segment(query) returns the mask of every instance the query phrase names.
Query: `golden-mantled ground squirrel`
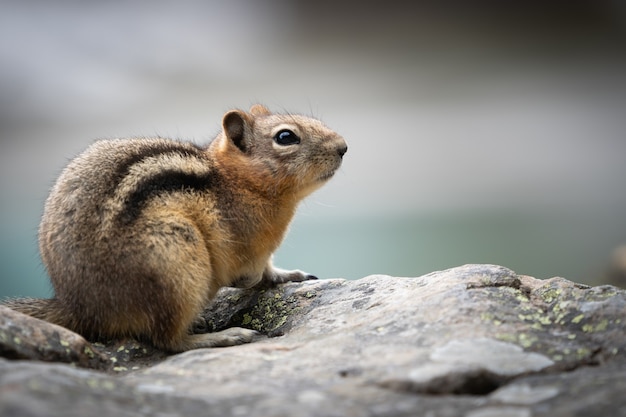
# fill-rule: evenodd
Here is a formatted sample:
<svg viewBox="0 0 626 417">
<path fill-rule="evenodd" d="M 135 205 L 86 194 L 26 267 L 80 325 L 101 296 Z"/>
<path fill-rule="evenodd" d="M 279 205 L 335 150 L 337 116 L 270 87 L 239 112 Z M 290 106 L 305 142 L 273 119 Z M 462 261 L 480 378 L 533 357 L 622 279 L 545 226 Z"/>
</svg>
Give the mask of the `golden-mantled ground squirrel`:
<svg viewBox="0 0 626 417">
<path fill-rule="evenodd" d="M 98 141 L 69 163 L 54 186 L 46 202 L 39 232 L 40 251 L 55 291 L 53 299 L 14 299 L 4 303 L 15 310 L 64 326 L 93 340 L 132 337 L 147 339 L 158 348 L 175 352 L 204 347 L 227 346 L 251 341 L 257 333 L 249 329 L 233 328 L 210 334 L 190 334 L 191 325 L 222 286 L 251 287 L 262 282 L 280 283 L 316 278 L 301 271 L 286 271 L 272 267 L 271 256 L 282 240 L 299 202 L 331 178 L 340 166 L 348 147 L 343 138 L 316 119 L 299 115 L 273 114 L 263 105 L 255 105 L 247 112 L 236 110 L 225 113 L 222 122 L 222 132 L 206 147 L 160 138 L 119 139 Z"/>
</svg>

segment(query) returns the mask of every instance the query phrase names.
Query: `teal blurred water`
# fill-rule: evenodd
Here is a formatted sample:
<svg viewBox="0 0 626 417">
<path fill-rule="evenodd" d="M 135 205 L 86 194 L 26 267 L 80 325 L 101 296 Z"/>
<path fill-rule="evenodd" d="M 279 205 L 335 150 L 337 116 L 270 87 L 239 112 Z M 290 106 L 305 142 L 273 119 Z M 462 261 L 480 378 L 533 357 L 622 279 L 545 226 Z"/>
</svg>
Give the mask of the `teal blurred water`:
<svg viewBox="0 0 626 417">
<path fill-rule="evenodd" d="M 434 271 L 469 263 L 490 263 L 504 265 L 519 273 L 542 278 L 562 276 L 575 281 L 591 284 L 601 284 L 611 251 L 626 240 L 626 228 L 623 211 L 618 208 L 592 211 L 549 212 L 515 211 L 472 211 L 390 216 L 321 217 L 315 218 L 307 216 L 297 217 L 287 238 L 275 256 L 275 265 L 285 268 L 303 269 L 322 278 L 340 277 L 354 279 L 377 273 L 399 276 L 418 276 Z M 15 224 L 0 237 L 0 297 L 13 296 L 51 296 L 51 289 L 37 253 L 35 226 Z"/>
<path fill-rule="evenodd" d="M 291 234 L 277 253 L 276 264 L 290 268 L 301 268 L 325 278 L 338 277 L 353 279 L 376 273 L 400 276 L 415 276 L 468 263 L 490 263 L 504 265 L 522 274 L 543 278 L 562 276 L 578 282 L 598 285 L 604 278 L 610 253 L 617 245 L 626 241 L 626 224 L 623 210 L 609 209 L 600 212 L 575 211 L 569 212 L 536 212 L 494 211 L 407 215 L 393 217 L 344 218 L 296 221 Z"/>
</svg>

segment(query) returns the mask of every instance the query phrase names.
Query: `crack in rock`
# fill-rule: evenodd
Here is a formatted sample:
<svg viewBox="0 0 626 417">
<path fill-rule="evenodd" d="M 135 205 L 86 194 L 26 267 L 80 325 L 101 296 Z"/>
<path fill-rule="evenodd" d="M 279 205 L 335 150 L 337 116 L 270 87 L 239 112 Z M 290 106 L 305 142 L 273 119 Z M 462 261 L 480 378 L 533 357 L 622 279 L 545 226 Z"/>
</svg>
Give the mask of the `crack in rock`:
<svg viewBox="0 0 626 417">
<path fill-rule="evenodd" d="M 539 371 L 554 365 L 553 361 L 543 355 L 531 352 L 524 352 L 522 348 L 516 345 L 486 338 L 453 340 L 440 347 L 433 350 L 427 363 L 412 369 L 403 377 L 390 378 L 383 381 L 378 385 L 387 388 L 426 394 L 487 395 L 515 377 Z"/>
</svg>

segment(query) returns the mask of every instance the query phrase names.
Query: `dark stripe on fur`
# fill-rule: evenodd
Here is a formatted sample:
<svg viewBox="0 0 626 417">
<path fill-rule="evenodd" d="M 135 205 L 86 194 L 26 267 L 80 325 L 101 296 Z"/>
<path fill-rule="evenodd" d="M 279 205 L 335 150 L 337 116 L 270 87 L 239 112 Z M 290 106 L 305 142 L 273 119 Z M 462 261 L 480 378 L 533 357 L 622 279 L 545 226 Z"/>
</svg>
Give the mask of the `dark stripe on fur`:
<svg viewBox="0 0 626 417">
<path fill-rule="evenodd" d="M 218 179 L 216 173 L 212 171 L 205 174 L 187 173 L 172 169 L 161 172 L 158 174 L 142 179 L 137 185 L 134 191 L 128 196 L 124 202 L 124 207 L 117 217 L 122 224 L 128 225 L 136 220 L 147 203 L 152 199 L 162 195 L 177 192 L 201 192 L 213 187 Z"/>
<path fill-rule="evenodd" d="M 178 143 L 174 142 L 165 144 L 156 142 L 148 146 L 118 163 L 116 171 L 112 179 L 108 195 L 112 195 L 123 180 L 129 173 L 132 166 L 142 162 L 149 158 L 165 155 L 178 155 L 185 158 L 189 157 L 196 158 L 203 158 L 203 149 L 195 144 L 189 143 Z"/>
</svg>

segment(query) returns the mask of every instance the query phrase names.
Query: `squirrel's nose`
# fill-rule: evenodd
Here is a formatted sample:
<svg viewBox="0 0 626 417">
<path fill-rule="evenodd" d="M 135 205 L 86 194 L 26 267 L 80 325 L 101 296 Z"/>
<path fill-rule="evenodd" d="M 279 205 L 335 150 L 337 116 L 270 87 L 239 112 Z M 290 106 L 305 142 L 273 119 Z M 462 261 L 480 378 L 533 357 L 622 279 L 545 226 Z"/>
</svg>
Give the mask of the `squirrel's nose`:
<svg viewBox="0 0 626 417">
<path fill-rule="evenodd" d="M 347 151 L 348 148 L 347 145 L 345 145 L 337 149 L 337 151 L 340 157 L 343 157 Z"/>
</svg>

